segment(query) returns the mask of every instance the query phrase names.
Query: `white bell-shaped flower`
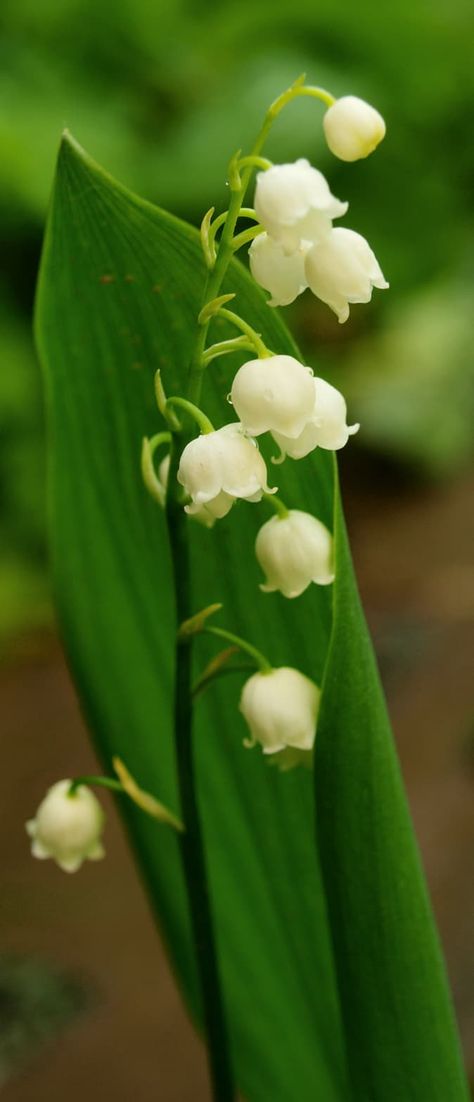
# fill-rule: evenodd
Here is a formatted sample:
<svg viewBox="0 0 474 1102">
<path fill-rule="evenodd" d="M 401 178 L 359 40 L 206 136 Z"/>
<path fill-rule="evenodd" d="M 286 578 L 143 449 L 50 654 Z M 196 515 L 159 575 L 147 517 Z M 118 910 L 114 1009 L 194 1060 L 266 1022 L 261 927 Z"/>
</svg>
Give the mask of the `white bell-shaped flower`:
<svg viewBox="0 0 474 1102">
<path fill-rule="evenodd" d="M 330 307 L 337 314 L 340 324 L 349 318 L 349 304 L 370 302 L 373 287 L 385 290 L 389 285 L 386 281 L 374 254 L 364 237 L 350 229 L 339 227 L 332 230 L 326 238 L 307 252 L 305 259 L 305 271 L 308 284 L 313 293 Z"/>
<path fill-rule="evenodd" d="M 207 528 L 212 528 L 216 520 L 225 515 L 230 509 L 234 500 L 228 495 L 221 493 L 214 501 L 202 506 L 196 506 L 192 505 L 188 506 L 188 512 L 190 512 L 194 519 Z M 160 462 L 158 470 L 158 479 L 163 491 L 163 495 L 165 498 L 167 487 L 169 474 L 170 460 L 170 456 L 168 455 Z"/>
<path fill-rule="evenodd" d="M 268 486 L 266 466 L 255 442 L 244 434 L 240 423 L 233 423 L 224 426 L 220 429 L 201 435 L 189 443 L 183 451 L 178 470 L 178 480 L 192 499 L 192 504 L 185 507 L 187 512 L 193 514 L 204 504 L 214 517 L 222 517 L 229 511 L 235 499 L 240 498 L 251 501 L 259 501 L 264 493 L 277 492 Z"/>
<path fill-rule="evenodd" d="M 322 173 L 310 165 L 306 159 L 300 159 L 294 163 L 273 166 L 264 172 L 257 173 L 256 189 L 254 204 L 256 215 L 268 234 L 288 253 L 292 253 L 299 248 L 302 242 L 319 242 L 327 235 L 331 227 L 331 220 L 346 213 L 348 204 L 340 201 L 332 195 L 328 184 Z"/>
<path fill-rule="evenodd" d="M 297 437 L 302 431 L 310 413 L 314 402 L 313 374 L 310 368 L 304 366 L 291 355 L 275 355 L 250 361 L 242 365 L 235 375 L 230 395 L 232 403 L 246 432 L 253 436 L 257 436 L 267 431 L 278 431 L 290 437 Z"/>
<path fill-rule="evenodd" d="M 249 249 L 249 260 L 251 273 L 255 281 L 272 295 L 267 304 L 273 307 L 289 305 L 306 289 L 307 285 L 304 266 L 304 261 L 307 250 L 311 247 L 311 243 L 301 243 L 297 249 L 288 256 L 282 245 L 264 232 L 254 239 Z"/>
<path fill-rule="evenodd" d="M 333 542 L 331 534 L 322 522 L 312 515 L 300 510 L 290 510 L 286 516 L 274 516 L 262 526 L 257 536 L 255 547 L 256 557 L 266 576 L 266 582 L 259 587 L 265 592 L 280 591 L 286 598 L 297 598 L 313 582 L 320 585 L 329 585 L 334 579 L 333 552 Z"/>
<path fill-rule="evenodd" d="M 323 118 L 323 125 L 327 143 L 333 154 L 343 161 L 352 162 L 366 157 L 375 149 L 385 136 L 386 130 L 384 119 L 376 109 L 360 98 L 350 95 L 338 99 L 327 111 Z"/>
<path fill-rule="evenodd" d="M 71 780 L 66 779 L 58 782 L 51 787 L 38 808 L 35 818 L 26 823 L 26 829 L 32 840 L 31 851 L 34 856 L 40 859 L 53 858 L 63 871 L 72 872 L 77 870 L 85 859 L 96 860 L 103 858 L 104 854 L 101 838 L 105 817 L 101 806 L 91 789 L 84 785 L 80 786 L 70 795 Z"/>
<path fill-rule="evenodd" d="M 359 424 L 347 425 L 347 406 L 342 394 L 333 386 L 321 378 L 313 378 L 314 398 L 312 411 L 307 423 L 297 439 L 275 432 L 271 434 L 280 448 L 282 456 L 287 455 L 294 459 L 302 459 L 318 446 L 328 450 L 338 450 L 345 446 L 350 436 L 355 434 L 359 428 Z"/>
<path fill-rule="evenodd" d="M 274 754 L 287 747 L 291 747 L 307 751 L 312 749 L 316 731 L 316 723 L 320 697 L 320 690 L 313 682 L 299 671 L 289 667 L 272 668 L 269 672 L 256 672 L 245 684 L 242 691 L 239 707 L 250 729 L 253 742 L 260 743 L 265 754 Z"/>
</svg>

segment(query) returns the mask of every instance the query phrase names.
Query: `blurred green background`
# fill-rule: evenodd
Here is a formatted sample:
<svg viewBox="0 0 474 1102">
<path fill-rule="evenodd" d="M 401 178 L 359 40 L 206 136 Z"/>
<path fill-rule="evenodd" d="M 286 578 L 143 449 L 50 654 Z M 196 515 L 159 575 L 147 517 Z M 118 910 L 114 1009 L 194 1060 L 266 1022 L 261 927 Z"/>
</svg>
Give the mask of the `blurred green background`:
<svg viewBox="0 0 474 1102">
<path fill-rule="evenodd" d="M 376 294 L 371 308 L 356 307 L 348 324 L 340 328 L 332 315 L 306 294 L 293 310 L 294 323 L 307 356 L 346 391 L 353 417 L 364 425 L 356 446 L 394 457 L 417 477 L 443 478 L 465 465 L 471 449 L 474 388 L 471 360 L 471 319 L 474 147 L 468 131 L 474 108 L 473 6 L 466 0 L 454 0 L 450 4 L 403 0 L 383 8 L 372 0 L 353 5 L 301 0 L 234 0 L 210 4 L 154 0 L 3 0 L 1 11 L 0 124 L 1 327 L 0 420 L 0 480 L 2 503 L 0 538 L 0 639 L 49 615 L 45 571 L 44 440 L 39 381 L 31 343 L 31 308 L 41 239 L 60 133 L 64 125 L 111 173 L 149 199 L 197 223 L 210 202 L 224 202 L 225 165 L 233 148 L 249 145 L 268 101 L 302 71 L 337 94 L 355 93 L 374 103 L 388 119 L 388 137 L 372 159 L 347 166 L 330 157 L 322 140 L 321 113 L 313 102 L 297 101 L 278 121 L 268 151 L 274 160 L 306 155 L 328 174 L 334 193 L 351 203 L 345 222 L 368 237 L 392 286 L 388 295 Z"/>
<path fill-rule="evenodd" d="M 389 698 L 410 797 L 450 969 L 468 1062 L 474 1064 L 474 1001 L 472 924 L 466 926 L 468 863 L 473 841 L 471 680 L 465 661 L 473 641 L 474 580 L 470 556 L 473 486 L 469 468 L 473 448 L 474 376 L 472 364 L 474 35 L 474 9 L 468 0 L 398 0 L 389 6 L 371 0 L 339 5 L 327 0 L 216 0 L 213 4 L 172 0 L 2 0 L 0 13 L 0 649 L 8 660 L 0 686 L 10 760 L 4 767 L 7 801 L 12 777 L 25 794 L 25 818 L 38 798 L 38 778 L 84 771 L 85 742 L 55 646 L 46 543 L 45 437 L 41 382 L 30 332 L 34 289 L 57 147 L 64 126 L 112 174 L 147 198 L 197 224 L 206 208 L 225 204 L 225 170 L 231 152 L 250 143 L 269 102 L 301 72 L 338 95 L 352 93 L 371 101 L 387 119 L 387 139 L 370 159 L 349 166 L 336 161 L 324 146 L 319 105 L 298 100 L 277 121 L 267 151 L 274 161 L 306 156 L 327 174 L 333 193 L 351 204 L 344 223 L 366 235 L 392 287 L 367 306 L 355 306 L 345 326 L 307 292 L 286 314 L 310 363 L 346 393 L 351 421 L 359 420 L 363 428 L 342 457 L 346 504 L 359 576 Z M 109 958 L 110 921 L 123 906 L 124 851 L 107 865 L 109 903 L 81 942 L 85 903 L 78 881 L 61 883 L 61 914 L 46 893 L 57 890 L 56 870 L 32 867 L 24 840 L 18 838 L 15 865 L 6 847 L 7 886 L 12 901 L 2 928 L 3 943 L 15 951 L 45 949 L 65 964 L 94 960 L 94 979 L 107 988 L 112 970 L 130 1012 L 121 1030 L 135 1030 L 135 1056 L 152 1069 L 155 1058 L 154 994 L 149 993 L 138 1036 L 135 994 L 139 976 L 147 983 L 146 954 L 138 956 L 126 977 Z M 7 1096 L 14 1102 L 61 1096 L 69 1071 L 57 1064 Z M 138 909 L 127 917 L 135 944 L 155 944 L 131 865 L 126 870 L 127 895 Z M 96 1076 L 103 1064 L 100 1044 L 109 1029 L 112 1047 L 121 1031 L 107 1021 L 78 1051 Z M 137 1077 L 123 1066 L 114 1088 L 114 1098 L 128 1100 Z M 54 1004 L 57 981 L 39 971 L 33 982 Z M 177 1085 L 173 1066 L 165 1100 L 202 1097 Z M 19 808 L 12 797 L 6 837 L 17 836 Z M 163 1060 L 176 1038 L 162 1029 Z M 31 988 L 28 967 L 19 964 L 21 983 Z M 65 945 L 70 931 L 84 956 Z M 41 918 L 27 910 L 31 891 Z M 14 985 L 8 960 L 8 999 Z"/>
</svg>

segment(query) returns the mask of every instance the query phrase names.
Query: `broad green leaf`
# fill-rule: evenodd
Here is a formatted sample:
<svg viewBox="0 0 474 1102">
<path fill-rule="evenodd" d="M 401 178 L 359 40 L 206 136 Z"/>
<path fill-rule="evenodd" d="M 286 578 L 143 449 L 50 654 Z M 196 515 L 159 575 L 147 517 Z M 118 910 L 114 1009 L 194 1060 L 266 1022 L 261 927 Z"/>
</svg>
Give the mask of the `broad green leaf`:
<svg viewBox="0 0 474 1102">
<path fill-rule="evenodd" d="M 319 850 L 315 850 L 312 778 L 302 770 L 283 775 L 268 767 L 259 752 L 243 749 L 244 724 L 238 712 L 239 678 L 226 676 L 197 701 L 195 737 L 198 782 L 235 1065 L 239 1084 L 249 1102 L 431 1099 L 452 1102 L 465 1097 L 446 988 L 379 691 L 341 534 L 339 542 L 339 576 L 316 776 L 319 786 Z M 123 190 L 66 138 L 62 146 L 44 253 L 38 300 L 37 334 L 46 376 L 50 426 L 54 564 L 58 607 L 69 657 L 96 746 L 107 769 L 115 753 L 124 761 L 139 784 L 178 811 L 170 714 L 174 617 L 164 516 L 142 487 L 139 465 L 141 437 L 159 430 L 160 422 L 153 399 L 153 373 L 160 366 L 167 393 L 178 392 L 188 362 L 204 275 L 197 232 Z M 195 610 L 222 600 L 221 623 L 253 640 L 277 664 L 296 664 L 321 684 L 331 633 L 331 592 L 313 587 L 296 602 L 260 594 L 252 541 L 267 509 L 239 504 L 211 533 L 190 522 Z M 199 999 L 176 839 L 133 808 L 122 809 L 175 970 L 193 1014 L 199 1020 Z M 285 500 L 331 523 L 335 488 L 331 456 L 320 452 L 306 460 L 269 469 Z M 277 350 L 295 352 L 290 336 L 237 262 L 224 289 L 238 291 L 238 308 Z M 225 397 L 238 359 L 228 357 L 209 368 L 202 404 L 216 424 L 230 419 Z M 216 649 L 199 641 L 197 672 Z M 350 909 L 339 915 L 349 871 Z M 413 1081 L 413 1051 L 419 1048 L 418 1080 Z M 420 953 L 423 987 L 414 967 Z M 386 1058 L 374 1051 L 374 1044 L 386 1048 Z"/>
</svg>

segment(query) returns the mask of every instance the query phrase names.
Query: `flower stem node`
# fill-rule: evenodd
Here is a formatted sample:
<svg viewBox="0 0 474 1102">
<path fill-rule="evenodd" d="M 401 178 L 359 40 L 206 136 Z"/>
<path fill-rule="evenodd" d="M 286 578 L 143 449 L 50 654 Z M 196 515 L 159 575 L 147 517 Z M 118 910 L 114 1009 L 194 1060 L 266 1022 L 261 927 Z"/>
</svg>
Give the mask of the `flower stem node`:
<svg viewBox="0 0 474 1102">
<path fill-rule="evenodd" d="M 255 547 L 257 559 L 266 576 L 266 582 L 259 587 L 266 593 L 278 591 L 287 598 L 295 598 L 302 594 L 312 582 L 321 585 L 331 584 L 334 579 L 333 556 L 333 542 L 331 534 L 321 521 L 306 512 L 290 509 L 286 517 L 274 516 L 262 526 L 257 536 Z"/>
<path fill-rule="evenodd" d="M 277 165 L 257 175 L 254 207 L 257 218 L 274 241 L 280 244 L 287 254 L 295 253 L 303 241 L 315 243 L 323 239 L 331 229 L 332 220 L 345 214 L 349 204 L 340 201 L 332 195 L 328 184 L 322 173 L 313 167 L 303 158 L 294 163 Z"/>
<path fill-rule="evenodd" d="M 306 253 L 305 260 L 305 276 L 311 291 L 337 314 L 340 324 L 349 318 L 349 305 L 355 303 L 365 303 L 370 302 L 373 288 L 386 289 L 390 286 L 384 276 L 372 250 L 363 236 L 348 228 L 339 227 L 330 231 L 325 239 Z"/>
<path fill-rule="evenodd" d="M 384 120 L 377 110 L 365 101 L 355 96 L 349 95 L 339 99 L 328 109 L 323 118 L 323 126 L 328 147 L 335 156 L 344 161 L 351 162 L 367 157 L 375 149 L 385 136 L 386 128 Z"/>
<path fill-rule="evenodd" d="M 236 372 L 231 391 L 231 401 L 244 428 L 251 436 L 258 436 L 267 431 L 278 431 L 292 438 L 299 436 L 308 420 L 308 413 L 314 402 L 313 374 L 310 368 L 304 366 L 293 357 L 286 355 L 275 355 L 268 358 L 248 361 Z"/>
<path fill-rule="evenodd" d="M 114 769 L 120 781 L 123 790 L 138 807 L 151 817 L 171 827 L 178 832 L 182 832 L 184 828 L 183 824 L 166 806 L 156 799 L 153 795 L 139 787 L 137 783 L 120 758 L 114 757 L 112 761 Z"/>
<path fill-rule="evenodd" d="M 255 442 L 244 434 L 240 423 L 232 423 L 212 432 L 198 437 L 190 442 L 183 451 L 178 470 L 177 478 L 192 500 L 185 508 L 191 516 L 204 506 L 217 518 L 224 517 L 230 510 L 236 498 L 251 501 L 260 501 L 264 493 L 277 492 L 268 487 L 266 466 Z"/>
<path fill-rule="evenodd" d="M 350 436 L 358 432 L 359 424 L 349 426 L 346 422 L 347 410 L 345 399 L 337 389 L 321 378 L 313 378 L 313 408 L 305 426 L 299 436 L 295 438 L 273 431 L 272 436 L 280 448 L 281 454 L 280 461 L 287 455 L 294 459 L 301 459 L 318 447 L 329 450 L 338 450 L 345 446 Z"/>
<path fill-rule="evenodd" d="M 91 789 L 84 785 L 80 785 L 71 793 L 72 780 L 66 779 L 53 784 L 38 808 L 35 818 L 26 823 L 26 830 L 32 840 L 31 851 L 33 856 L 40 859 L 52 858 L 65 872 L 73 872 L 79 869 L 84 860 L 98 860 L 104 857 L 104 850 L 101 840 L 105 817 L 101 806 Z"/>
<path fill-rule="evenodd" d="M 305 256 L 311 244 L 303 241 L 289 256 L 285 251 L 282 245 L 267 234 L 264 233 L 254 239 L 249 249 L 249 260 L 251 273 L 255 281 L 272 295 L 267 304 L 272 307 L 290 305 L 307 287 L 307 283 L 305 271 Z"/>
<path fill-rule="evenodd" d="M 260 743 L 265 755 L 275 754 L 289 747 L 310 752 L 314 743 L 321 690 L 313 682 L 299 671 L 289 667 L 279 667 L 266 672 L 257 672 L 244 684 L 239 707 L 250 729 L 253 743 Z"/>
</svg>

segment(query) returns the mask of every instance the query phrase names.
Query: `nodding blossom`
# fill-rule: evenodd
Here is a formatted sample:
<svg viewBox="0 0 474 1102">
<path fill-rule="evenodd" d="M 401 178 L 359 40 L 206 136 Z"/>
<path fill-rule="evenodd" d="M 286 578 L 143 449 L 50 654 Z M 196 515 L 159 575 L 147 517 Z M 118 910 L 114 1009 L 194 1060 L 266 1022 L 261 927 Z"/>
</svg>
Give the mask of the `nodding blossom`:
<svg viewBox="0 0 474 1102">
<path fill-rule="evenodd" d="M 249 727 L 253 744 L 259 742 L 265 754 L 274 754 L 288 747 L 307 751 L 312 749 L 315 737 L 320 691 L 317 685 L 299 671 L 288 666 L 255 673 L 246 682 L 242 691 L 239 707 Z"/>
<path fill-rule="evenodd" d="M 307 282 L 305 272 L 305 256 L 312 243 L 301 243 L 290 256 L 284 251 L 283 246 L 264 232 L 254 239 L 249 249 L 249 260 L 251 273 L 256 282 L 272 295 L 267 305 L 274 307 L 290 305 L 307 287 Z"/>
<path fill-rule="evenodd" d="M 384 120 L 378 111 L 362 99 L 350 95 L 338 99 L 326 112 L 323 119 L 323 126 L 328 146 L 335 156 L 344 161 L 351 162 L 367 157 L 378 145 L 385 136 L 386 128 Z"/>
<path fill-rule="evenodd" d="M 330 231 L 326 238 L 307 252 L 305 258 L 305 272 L 308 285 L 313 293 L 328 305 L 337 314 L 340 324 L 349 318 L 349 305 L 355 303 L 366 303 L 370 301 L 373 287 L 385 290 L 389 285 L 385 279 L 374 254 L 364 237 L 350 229 L 339 227 Z"/>
<path fill-rule="evenodd" d="M 346 213 L 348 204 L 340 201 L 332 195 L 325 177 L 305 159 L 300 159 L 294 163 L 273 166 L 269 169 L 257 174 L 254 204 L 257 218 L 271 238 L 282 246 L 283 250 L 289 254 L 294 253 L 303 241 L 315 243 L 323 239 L 331 228 L 332 220 Z"/>
<path fill-rule="evenodd" d="M 305 591 L 310 584 L 329 585 L 334 579 L 333 550 L 333 542 L 331 534 L 321 521 L 306 512 L 298 510 L 289 510 L 286 516 L 274 516 L 262 526 L 258 533 L 255 548 L 257 559 L 266 577 L 266 581 L 260 587 L 262 591 L 270 593 L 278 591 L 288 598 L 296 598 Z"/>
<path fill-rule="evenodd" d="M 184 507 L 188 513 L 195 514 L 203 505 L 216 517 L 222 517 L 228 512 L 237 498 L 255 502 L 261 500 L 263 493 L 277 492 L 268 486 L 266 465 L 254 440 L 245 435 L 240 423 L 230 423 L 219 429 L 199 436 L 186 445 L 182 454 L 177 475 L 178 480 L 192 499 L 192 503 Z"/>
<path fill-rule="evenodd" d="M 230 395 L 232 403 L 246 432 L 253 436 L 257 436 L 267 431 L 278 431 L 290 437 L 297 437 L 303 429 L 314 401 L 313 375 L 311 369 L 304 366 L 291 355 L 276 355 L 251 361 L 242 365 L 235 375 Z"/>
<path fill-rule="evenodd" d="M 193 518 L 205 527 L 211 529 L 214 525 L 216 520 L 227 514 L 233 503 L 233 499 L 229 499 L 229 495 L 222 493 L 217 496 L 215 500 L 205 505 L 195 507 L 191 506 L 188 510 L 191 514 Z M 170 457 L 168 454 L 161 462 L 158 469 L 158 479 L 163 491 L 163 497 L 165 498 L 169 475 Z"/>
<path fill-rule="evenodd" d="M 350 436 L 358 432 L 359 424 L 348 426 L 346 422 L 347 410 L 345 399 L 337 389 L 323 379 L 313 377 L 313 406 L 307 422 L 300 435 L 295 439 L 273 431 L 272 436 L 280 448 L 282 457 L 286 455 L 294 459 L 302 459 L 318 446 L 328 450 L 338 450 L 346 444 Z"/>
<path fill-rule="evenodd" d="M 41 859 L 52 858 L 64 871 L 75 872 L 86 859 L 95 861 L 105 857 L 101 839 L 105 817 L 101 806 L 94 794 L 87 786 L 81 785 L 71 793 L 72 780 L 66 779 L 53 784 L 38 807 L 35 818 L 26 823 L 26 829 L 32 840 L 31 851 L 34 857 Z"/>
</svg>

